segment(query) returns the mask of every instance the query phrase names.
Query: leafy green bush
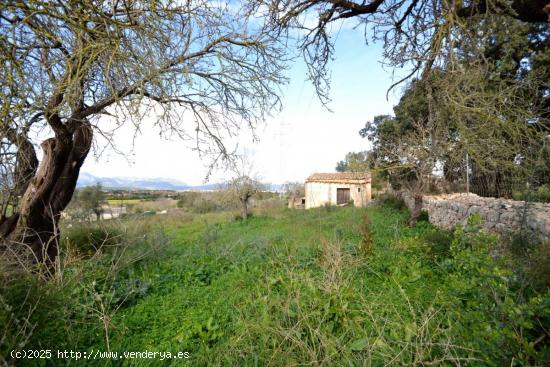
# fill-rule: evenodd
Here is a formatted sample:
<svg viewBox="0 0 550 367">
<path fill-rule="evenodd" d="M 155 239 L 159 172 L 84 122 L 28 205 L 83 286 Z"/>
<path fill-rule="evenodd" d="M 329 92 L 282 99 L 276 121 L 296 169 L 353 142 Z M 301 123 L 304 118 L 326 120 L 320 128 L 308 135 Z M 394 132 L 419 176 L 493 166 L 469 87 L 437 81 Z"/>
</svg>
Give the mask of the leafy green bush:
<svg viewBox="0 0 550 367">
<path fill-rule="evenodd" d="M 518 288 L 526 292 L 543 293 L 550 289 L 550 242 L 541 240 L 536 234 L 529 230 L 524 229 L 514 233 L 504 241 L 504 252 L 501 260 L 509 268 L 514 269 L 514 274 Z"/>
<path fill-rule="evenodd" d="M 488 361 L 495 365 L 545 365 L 549 360 L 548 349 L 550 343 L 540 337 L 550 325 L 550 292 L 539 294 L 521 294 L 514 285 L 517 280 L 512 271 L 499 265 L 491 255 L 492 250 L 498 246 L 498 238 L 481 230 L 479 216 L 471 216 L 466 227 L 459 226 L 454 233 L 451 249 L 452 257 L 444 263 L 446 274 L 445 302 L 449 302 L 447 314 L 453 321 L 456 338 L 472 351 L 477 350 Z M 468 353 L 473 359 L 476 353 Z M 450 306 L 454 303 L 460 307 Z"/>
<path fill-rule="evenodd" d="M 328 213 L 332 212 L 335 208 L 335 206 L 330 203 L 326 202 L 322 207 L 323 211 L 327 213 Z"/>
<path fill-rule="evenodd" d="M 550 184 L 545 184 L 538 187 L 533 191 L 514 191 L 512 195 L 515 200 L 525 200 L 533 202 L 537 202 L 550 203 Z"/>
<path fill-rule="evenodd" d="M 521 259 L 522 263 L 519 269 L 533 293 L 542 293 L 550 291 L 550 243 L 541 242 L 532 248 L 525 257 Z"/>
<path fill-rule="evenodd" d="M 233 221 L 237 221 L 238 222 L 243 220 L 243 217 L 241 213 L 234 213 L 233 216 Z M 254 212 L 250 211 L 247 214 L 247 220 L 249 220 L 255 216 Z"/>
<path fill-rule="evenodd" d="M 507 240 L 507 246 L 509 251 L 516 256 L 524 256 L 541 242 L 537 235 L 534 232 L 527 229 L 521 229 L 511 234 L 511 235 Z"/>
<path fill-rule="evenodd" d="M 532 201 L 545 202 L 550 202 L 550 184 L 545 184 L 547 185 L 542 185 L 538 187 L 536 192 L 533 196 Z"/>
</svg>

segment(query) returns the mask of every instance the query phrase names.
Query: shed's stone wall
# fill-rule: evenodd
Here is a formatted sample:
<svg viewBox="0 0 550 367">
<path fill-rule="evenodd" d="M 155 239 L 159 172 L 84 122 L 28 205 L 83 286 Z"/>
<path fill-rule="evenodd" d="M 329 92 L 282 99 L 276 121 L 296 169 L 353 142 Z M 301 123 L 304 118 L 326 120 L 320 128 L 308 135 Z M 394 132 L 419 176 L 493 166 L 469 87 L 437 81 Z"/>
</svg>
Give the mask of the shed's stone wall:
<svg viewBox="0 0 550 367">
<path fill-rule="evenodd" d="M 433 196 L 423 196 L 423 209 L 427 210 L 430 222 L 436 226 L 447 229 L 452 228 L 458 224 L 466 224 L 468 217 L 474 213 L 478 213 L 484 222 L 483 227 L 488 231 L 503 233 L 520 229 L 525 214 L 526 222 L 526 227 L 546 240 L 550 240 L 550 203 L 528 203 L 526 208 L 525 201 L 518 201 L 499 198 L 488 198 L 469 193 L 458 193 Z M 400 192 L 401 196 L 410 210 L 414 207 L 414 198 L 406 192 Z"/>
<path fill-rule="evenodd" d="M 364 207 L 371 199 L 371 186 L 370 182 L 358 184 L 319 182 L 306 182 L 305 187 L 306 209 L 322 206 L 326 204 L 333 205 L 337 205 L 337 188 L 350 188 L 350 197 L 356 207 Z"/>
</svg>

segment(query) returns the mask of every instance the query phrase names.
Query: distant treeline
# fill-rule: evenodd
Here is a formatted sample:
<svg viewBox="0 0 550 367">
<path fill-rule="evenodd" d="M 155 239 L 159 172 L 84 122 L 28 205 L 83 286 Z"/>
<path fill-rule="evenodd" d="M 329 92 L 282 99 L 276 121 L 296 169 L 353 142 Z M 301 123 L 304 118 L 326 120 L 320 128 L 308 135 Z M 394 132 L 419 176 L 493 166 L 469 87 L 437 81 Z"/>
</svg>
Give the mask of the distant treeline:
<svg viewBox="0 0 550 367">
<path fill-rule="evenodd" d="M 178 193 L 174 191 L 159 191 L 155 190 L 145 191 L 137 191 L 115 190 L 104 190 L 107 200 L 133 200 L 152 201 L 161 198 L 177 198 Z"/>
<path fill-rule="evenodd" d="M 178 206 L 183 208 L 184 207 L 192 206 L 192 204 L 195 200 L 204 201 L 217 202 L 218 205 L 225 201 L 219 191 L 187 191 L 181 192 L 160 190 L 140 191 L 114 190 L 102 189 L 104 190 L 106 200 L 131 200 L 152 201 L 163 198 L 168 198 L 178 200 Z M 267 191 L 260 191 L 255 196 L 255 200 L 264 200 L 279 197 L 279 193 Z"/>
</svg>

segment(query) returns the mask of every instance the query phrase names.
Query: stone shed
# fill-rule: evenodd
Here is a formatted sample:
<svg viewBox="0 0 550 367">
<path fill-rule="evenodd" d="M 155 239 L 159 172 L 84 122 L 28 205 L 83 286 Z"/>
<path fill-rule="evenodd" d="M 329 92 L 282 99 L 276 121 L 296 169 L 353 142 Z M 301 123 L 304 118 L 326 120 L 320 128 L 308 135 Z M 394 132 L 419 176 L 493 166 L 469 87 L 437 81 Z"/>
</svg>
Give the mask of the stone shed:
<svg viewBox="0 0 550 367">
<path fill-rule="evenodd" d="M 356 173 L 347 172 L 343 173 L 314 173 L 306 179 L 305 186 L 305 209 L 322 206 L 326 204 L 333 205 L 343 205 L 353 201 L 353 205 L 357 207 L 362 207 L 371 201 L 371 174 L 366 172 Z"/>
</svg>

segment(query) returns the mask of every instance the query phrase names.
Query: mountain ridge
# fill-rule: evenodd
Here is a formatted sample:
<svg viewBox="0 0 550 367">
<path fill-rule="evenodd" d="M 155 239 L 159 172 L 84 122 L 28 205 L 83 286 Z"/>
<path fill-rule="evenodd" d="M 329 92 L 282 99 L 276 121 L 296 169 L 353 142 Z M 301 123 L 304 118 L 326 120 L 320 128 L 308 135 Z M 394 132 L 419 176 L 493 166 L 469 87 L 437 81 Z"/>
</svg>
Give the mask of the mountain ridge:
<svg viewBox="0 0 550 367">
<path fill-rule="evenodd" d="M 125 189 L 134 190 L 138 189 L 147 190 L 170 190 L 177 191 L 197 189 L 198 190 L 212 190 L 217 184 L 193 185 L 189 185 L 181 181 L 175 179 L 158 177 L 154 178 L 132 177 L 101 177 L 85 172 L 80 174 L 77 183 L 77 188 L 100 184 L 107 189 Z"/>
<path fill-rule="evenodd" d="M 79 175 L 77 183 L 77 188 L 79 188 L 101 184 L 103 188 L 108 189 L 144 190 L 159 190 L 182 191 L 189 190 L 208 191 L 217 189 L 220 185 L 219 183 L 211 183 L 200 185 L 190 185 L 176 179 L 159 177 L 155 178 L 131 177 L 99 177 L 89 173 L 83 172 Z M 277 184 L 267 184 L 271 191 L 280 191 L 283 185 Z"/>
</svg>

